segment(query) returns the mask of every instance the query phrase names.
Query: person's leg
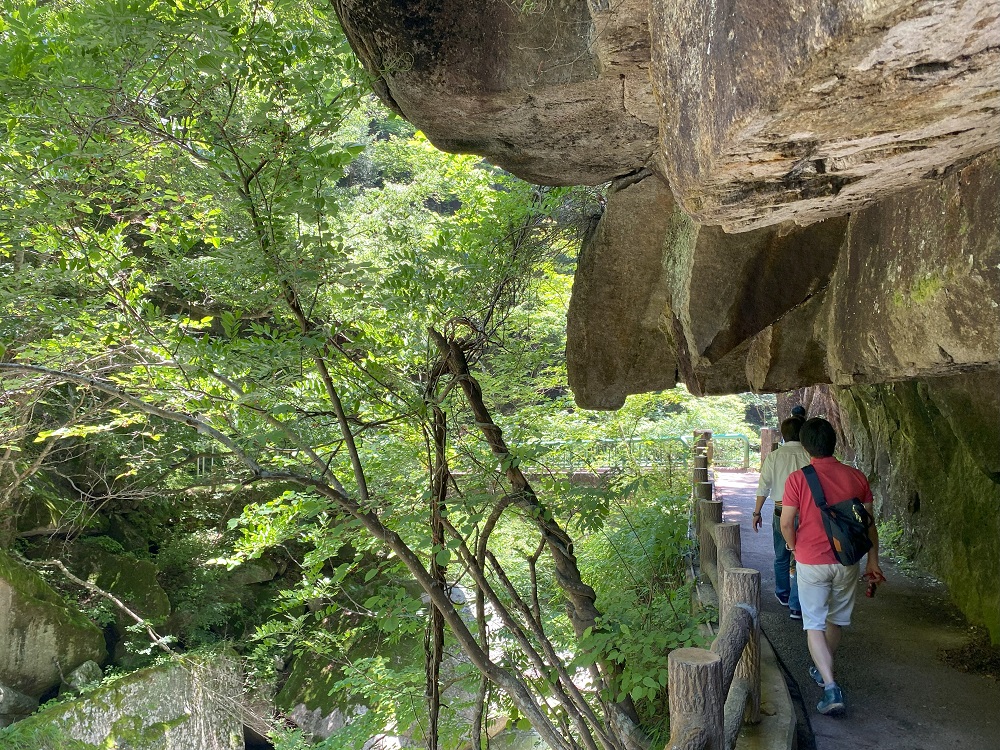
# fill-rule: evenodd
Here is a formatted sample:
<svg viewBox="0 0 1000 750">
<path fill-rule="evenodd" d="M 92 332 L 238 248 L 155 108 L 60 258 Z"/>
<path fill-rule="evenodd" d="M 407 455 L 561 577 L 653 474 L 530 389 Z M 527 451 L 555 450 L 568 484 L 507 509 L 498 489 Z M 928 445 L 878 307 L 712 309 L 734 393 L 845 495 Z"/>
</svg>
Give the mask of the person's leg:
<svg viewBox="0 0 1000 750">
<path fill-rule="evenodd" d="M 825 632 L 821 634 L 810 632 L 809 649 L 823 684 L 824 695 L 817 705 L 817 710 L 824 714 L 835 714 L 844 710 L 845 704 L 843 692 L 834 677 L 834 655 L 840 642 L 842 627 L 849 625 L 857 590 L 858 566 L 839 566 L 830 566 L 830 593 Z"/>
<path fill-rule="evenodd" d="M 784 539 L 780 531 L 780 518 L 779 514 L 773 514 L 772 523 L 773 546 L 775 554 L 774 570 L 775 580 L 775 595 L 784 603 L 788 603 L 791 592 L 789 574 L 790 553 L 786 548 Z"/>
<path fill-rule="evenodd" d="M 842 633 L 841 626 L 832 622 L 828 621 L 825 633 L 825 639 L 832 658 L 835 657 L 836 652 L 840 642 Z"/>
<path fill-rule="evenodd" d="M 828 615 L 832 592 L 832 582 L 837 573 L 833 565 L 812 565 L 797 563 L 798 593 L 802 609 L 803 627 L 807 635 L 807 644 L 815 666 L 825 684 L 833 683 L 833 656 L 840 639 L 840 626 L 829 621 Z"/>
<path fill-rule="evenodd" d="M 789 578 L 789 609 L 795 611 L 801 611 L 801 605 L 798 590 L 798 578 L 797 573 L 790 573 Z"/>
<path fill-rule="evenodd" d="M 822 677 L 826 686 L 835 683 L 833 675 L 833 654 L 829 645 L 826 631 L 811 629 L 806 631 L 808 648 L 814 664 Z"/>
</svg>

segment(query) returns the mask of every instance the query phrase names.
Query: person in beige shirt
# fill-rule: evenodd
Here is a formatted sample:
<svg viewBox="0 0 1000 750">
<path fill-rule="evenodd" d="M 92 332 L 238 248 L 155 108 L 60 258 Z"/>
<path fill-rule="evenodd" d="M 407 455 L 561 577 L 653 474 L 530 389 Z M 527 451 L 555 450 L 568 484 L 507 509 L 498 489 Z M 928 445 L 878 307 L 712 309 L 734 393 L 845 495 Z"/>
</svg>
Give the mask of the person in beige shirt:
<svg viewBox="0 0 1000 750">
<path fill-rule="evenodd" d="M 790 619 L 801 620 L 801 610 L 795 578 L 790 574 L 791 552 L 787 550 L 780 528 L 781 504 L 786 480 L 789 475 L 810 463 L 810 457 L 799 441 L 799 433 L 804 421 L 799 417 L 791 417 L 781 423 L 780 428 L 783 444 L 765 458 L 761 468 L 755 507 L 752 518 L 752 524 L 755 532 L 759 532 L 762 525 L 762 507 L 768 496 L 772 498 L 774 506 L 772 525 L 773 546 L 775 554 L 774 570 L 775 580 L 775 596 L 782 605 L 789 607 Z"/>
</svg>

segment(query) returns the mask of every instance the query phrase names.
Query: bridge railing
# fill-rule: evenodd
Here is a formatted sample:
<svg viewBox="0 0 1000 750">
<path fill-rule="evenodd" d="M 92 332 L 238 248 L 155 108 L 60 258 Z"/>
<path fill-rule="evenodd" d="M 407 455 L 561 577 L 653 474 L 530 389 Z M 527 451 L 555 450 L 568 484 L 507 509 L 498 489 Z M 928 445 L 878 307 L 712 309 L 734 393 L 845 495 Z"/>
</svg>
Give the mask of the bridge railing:
<svg viewBox="0 0 1000 750">
<path fill-rule="evenodd" d="M 760 572 L 742 567 L 739 523 L 722 523 L 722 503 L 714 498 L 714 484 L 710 481 L 707 448 L 712 433 L 700 431 L 696 436 L 693 476 L 694 519 L 701 569 L 710 579 L 718 595 L 720 627 L 711 649 L 686 648 L 673 651 L 668 658 L 668 695 L 671 732 L 669 750 L 733 750 L 742 723 L 757 723 L 760 719 Z"/>
</svg>

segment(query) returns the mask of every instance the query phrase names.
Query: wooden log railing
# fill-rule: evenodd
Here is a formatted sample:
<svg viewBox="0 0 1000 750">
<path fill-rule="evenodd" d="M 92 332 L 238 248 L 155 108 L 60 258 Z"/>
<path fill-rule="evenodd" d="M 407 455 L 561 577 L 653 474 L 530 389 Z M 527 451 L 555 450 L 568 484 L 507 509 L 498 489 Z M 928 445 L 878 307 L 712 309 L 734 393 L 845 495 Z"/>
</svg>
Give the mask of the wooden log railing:
<svg viewBox="0 0 1000 750">
<path fill-rule="evenodd" d="M 719 602 L 719 630 L 710 650 L 694 648 L 677 649 L 668 656 L 668 695 L 671 731 L 668 750 L 733 750 L 741 725 L 760 721 L 760 571 L 742 567 L 739 524 L 722 522 L 722 503 L 714 498 L 714 484 L 709 481 L 707 455 L 698 447 L 711 439 L 711 433 L 697 432 L 693 478 L 694 514 L 701 569 L 714 586 Z"/>
</svg>

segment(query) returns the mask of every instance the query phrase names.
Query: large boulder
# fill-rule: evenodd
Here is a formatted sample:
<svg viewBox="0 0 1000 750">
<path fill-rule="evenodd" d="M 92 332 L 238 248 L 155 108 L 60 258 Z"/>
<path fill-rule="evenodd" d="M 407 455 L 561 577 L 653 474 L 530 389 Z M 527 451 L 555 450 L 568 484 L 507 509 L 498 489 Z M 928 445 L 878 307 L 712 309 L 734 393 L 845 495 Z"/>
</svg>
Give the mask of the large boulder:
<svg viewBox="0 0 1000 750">
<path fill-rule="evenodd" d="M 804 223 L 851 212 L 894 192 L 932 180 L 946 167 L 1000 145 L 1000 122 L 995 113 L 1000 100 L 1000 17 L 992 0 L 933 0 L 916 4 L 907 0 L 844 2 L 808 0 L 794 4 L 739 0 L 721 6 L 696 0 L 651 2 L 652 80 L 661 105 L 659 158 L 681 204 L 696 220 L 738 231 L 788 221 Z"/>
<path fill-rule="evenodd" d="M 243 718 L 239 698 L 243 683 L 233 654 L 200 654 L 180 656 L 163 665 L 144 669 L 90 691 L 83 697 L 46 708 L 0 733 L 0 747 L 29 747 L 33 750 L 102 750 L 106 748 L 128 748 L 132 750 L 242 750 L 244 746 Z"/>
<path fill-rule="evenodd" d="M 676 347 L 671 330 L 663 252 L 664 238 L 672 222 L 687 220 L 675 210 L 667 185 L 647 171 L 634 178 L 617 182 L 609 193 L 605 213 L 581 249 L 567 319 L 567 360 L 570 384 L 578 403 L 592 409 L 619 409 L 630 394 L 673 387 L 678 380 Z M 636 216 L 648 216 L 647 222 L 636 224 Z"/>
<path fill-rule="evenodd" d="M 146 620 L 162 621 L 171 613 L 171 606 L 167 595 L 157 581 L 158 570 L 152 562 L 126 554 L 118 543 L 108 537 L 90 537 L 67 542 L 50 542 L 30 547 L 27 554 L 31 559 L 59 559 L 78 577 L 90 581 L 103 590 L 113 594 L 131 610 Z M 133 625 L 136 621 L 123 612 L 116 610 L 114 614 L 122 627 Z"/>
<path fill-rule="evenodd" d="M 0 683 L 0 729 L 26 717 L 36 710 L 39 704 L 37 700 Z"/>
<path fill-rule="evenodd" d="M 791 221 L 804 224 L 849 213 L 892 193 L 933 180 L 949 167 L 1000 145 L 1000 19 L 991 0 L 859 1 L 804 0 L 791 8 L 784 3 L 734 0 L 722 6 L 700 0 L 511 3 L 507 0 L 420 2 L 416 0 L 335 0 L 334 4 L 351 44 L 375 79 L 380 96 L 446 150 L 479 153 L 525 179 L 546 184 L 596 184 L 654 165 L 669 181 L 683 209 L 698 222 L 739 231 Z"/>
<path fill-rule="evenodd" d="M 0 683 L 36 698 L 59 685 L 62 673 L 67 674 L 88 660 L 100 662 L 106 658 L 105 642 L 102 632 L 81 613 L 71 607 L 35 572 L 0 549 L 0 645 Z"/>
<path fill-rule="evenodd" d="M 459 0 L 428 3 L 403 0 L 334 0 L 334 6 L 353 48 L 375 79 L 375 87 L 385 102 L 418 126 L 434 144 L 445 150 L 479 154 L 526 179 L 545 184 L 597 184 L 634 170 L 651 159 L 656 142 L 657 110 L 649 79 L 649 39 L 646 2 L 639 0 L 611 3 L 552 2 L 515 4 L 506 0 L 486 0 L 472 4 Z"/>
<path fill-rule="evenodd" d="M 683 379 L 694 393 L 777 392 L 819 383 L 875 383 L 909 377 L 932 377 L 1000 366 L 1000 152 L 989 153 L 927 186 L 907 191 L 849 216 L 800 227 L 791 223 L 733 235 L 696 223 L 674 207 L 662 183 L 652 176 L 622 189 L 613 189 L 598 229 L 582 250 L 569 314 L 567 358 L 571 384 L 579 404 L 589 408 L 618 408 L 627 394 L 669 386 L 671 378 Z"/>
</svg>

